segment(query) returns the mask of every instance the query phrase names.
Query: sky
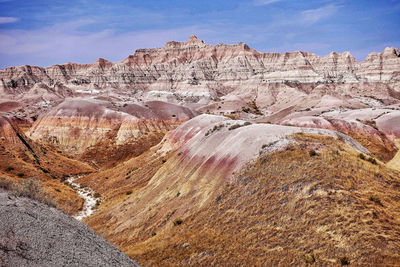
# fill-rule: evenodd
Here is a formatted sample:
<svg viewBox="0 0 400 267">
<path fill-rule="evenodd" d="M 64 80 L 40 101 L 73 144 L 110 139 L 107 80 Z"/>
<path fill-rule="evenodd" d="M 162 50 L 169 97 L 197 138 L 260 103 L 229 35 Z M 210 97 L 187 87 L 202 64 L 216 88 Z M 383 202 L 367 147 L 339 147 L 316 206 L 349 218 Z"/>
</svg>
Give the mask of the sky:
<svg viewBox="0 0 400 267">
<path fill-rule="evenodd" d="M 139 48 L 162 47 L 168 41 L 185 41 L 193 34 L 207 43 L 213 45 L 220 43 L 232 44 L 242 42 L 261 52 L 309 51 L 321 56 L 327 56 L 331 51 L 342 52 L 349 51 L 361 62 L 370 52 L 380 52 L 386 47 L 400 47 L 400 0 L 251 0 L 247 1 L 227 0 L 145 0 L 0 0 L 0 68 L 18 65 L 30 65 L 47 66 L 69 62 L 90 63 L 101 57 L 113 62 L 122 60 Z"/>
</svg>

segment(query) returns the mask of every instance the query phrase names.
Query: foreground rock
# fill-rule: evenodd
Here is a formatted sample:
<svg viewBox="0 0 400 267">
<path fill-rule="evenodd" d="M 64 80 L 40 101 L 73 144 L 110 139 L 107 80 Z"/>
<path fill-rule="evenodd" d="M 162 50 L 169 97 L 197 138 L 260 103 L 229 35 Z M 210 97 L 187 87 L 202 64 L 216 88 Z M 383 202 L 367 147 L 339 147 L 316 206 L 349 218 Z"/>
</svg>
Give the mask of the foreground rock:
<svg viewBox="0 0 400 267">
<path fill-rule="evenodd" d="M 137 264 L 82 223 L 63 213 L 55 209 L 38 202 L 25 198 L 17 198 L 12 196 L 5 192 L 0 192 L 0 265 L 3 266 L 138 266 Z"/>
</svg>

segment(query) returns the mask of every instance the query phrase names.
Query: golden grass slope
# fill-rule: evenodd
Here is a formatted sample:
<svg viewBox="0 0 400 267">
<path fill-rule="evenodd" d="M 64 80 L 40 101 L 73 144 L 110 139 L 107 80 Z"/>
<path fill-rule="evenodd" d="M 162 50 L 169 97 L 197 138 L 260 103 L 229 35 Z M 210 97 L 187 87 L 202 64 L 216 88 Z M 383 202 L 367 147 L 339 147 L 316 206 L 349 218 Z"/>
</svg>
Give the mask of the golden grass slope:
<svg viewBox="0 0 400 267">
<path fill-rule="evenodd" d="M 152 151 L 98 176 L 87 177 L 86 182 L 93 184 L 96 190 L 106 196 L 100 210 L 85 221 L 94 229 L 140 263 L 154 266 L 215 265 L 223 266 L 242 265 L 252 266 L 257 265 L 304 265 L 315 262 L 319 265 L 339 265 L 348 262 L 352 264 L 394 266 L 400 262 L 400 176 L 398 172 L 388 168 L 380 162 L 374 164 L 359 157 L 359 152 L 332 137 L 303 134 L 295 134 L 298 144 L 283 151 L 262 155 L 255 161 L 247 165 L 228 182 L 223 183 L 217 188 L 208 204 L 200 207 L 191 197 L 174 192 L 174 200 L 165 205 L 163 199 L 170 196 L 176 185 L 165 185 L 164 191 L 153 192 L 155 198 L 160 198 L 159 205 L 146 206 L 146 199 L 141 199 L 140 190 L 161 166 L 165 169 L 172 154 L 164 158 L 156 158 Z M 125 178 L 130 169 L 129 179 Z M 181 213 L 183 206 L 187 212 Z M 198 190 L 204 190 L 200 184 Z"/>
</svg>

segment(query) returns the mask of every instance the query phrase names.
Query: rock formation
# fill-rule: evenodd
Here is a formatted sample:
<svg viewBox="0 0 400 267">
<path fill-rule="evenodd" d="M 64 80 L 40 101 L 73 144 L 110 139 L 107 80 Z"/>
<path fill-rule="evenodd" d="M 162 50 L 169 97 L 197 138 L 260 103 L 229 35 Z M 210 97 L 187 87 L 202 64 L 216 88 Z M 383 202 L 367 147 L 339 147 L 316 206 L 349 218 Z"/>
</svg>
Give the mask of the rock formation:
<svg viewBox="0 0 400 267">
<path fill-rule="evenodd" d="M 128 93 L 143 98 L 165 97 L 172 101 L 199 102 L 203 105 L 224 95 L 233 95 L 256 101 L 261 108 L 274 112 L 294 105 L 292 100 L 296 100 L 295 106 L 306 107 L 331 105 L 340 106 L 366 106 L 365 101 L 353 97 L 374 98 L 386 103 L 399 102 L 400 52 L 395 48 L 386 48 L 382 53 L 372 53 L 362 62 L 357 62 L 350 53 L 331 53 L 324 58 L 308 52 L 272 53 L 260 53 L 243 43 L 232 45 L 219 44 L 215 46 L 208 45 L 193 35 L 187 42 L 168 42 L 163 48 L 147 49 L 140 49 L 121 62 L 112 63 L 101 59 L 91 64 L 81 64 L 69 63 L 45 68 L 32 66 L 24 66 L 12 67 L 0 70 L 0 94 L 12 98 L 23 96 L 23 101 L 36 100 L 36 108 L 54 104 L 68 96 L 85 95 L 103 95 L 113 92 L 119 95 Z M 337 102 L 320 102 L 323 96 L 335 97 Z"/>
<path fill-rule="evenodd" d="M 185 107 L 158 101 L 146 102 L 139 104 L 125 104 L 120 107 L 114 105 L 110 102 L 87 98 L 74 98 L 66 100 L 38 119 L 27 134 L 34 140 L 41 140 L 42 142 L 51 143 L 69 151 L 78 152 L 82 152 L 89 147 L 94 145 L 102 139 L 105 138 L 107 133 L 114 130 L 114 136 L 107 136 L 108 139 L 115 139 L 115 144 L 118 145 L 126 143 L 132 139 L 137 139 L 144 135 L 156 132 L 160 132 L 164 133 L 174 128 L 183 122 L 198 114 Z"/>
</svg>

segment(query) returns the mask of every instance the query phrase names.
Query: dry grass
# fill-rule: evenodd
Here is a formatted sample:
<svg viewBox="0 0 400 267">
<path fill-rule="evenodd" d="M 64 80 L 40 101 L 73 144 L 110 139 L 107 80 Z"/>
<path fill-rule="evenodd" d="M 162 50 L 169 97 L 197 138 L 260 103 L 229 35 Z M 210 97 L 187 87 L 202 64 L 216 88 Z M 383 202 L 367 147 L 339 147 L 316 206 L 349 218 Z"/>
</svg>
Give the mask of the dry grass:
<svg viewBox="0 0 400 267">
<path fill-rule="evenodd" d="M 53 150 L 53 147 L 34 142 L 21 133 L 20 134 L 30 146 L 33 152 L 26 147 L 23 143 L 19 141 L 15 143 L 9 142 L 5 140 L 0 143 L 0 176 L 17 184 L 26 180 L 32 177 L 38 178 L 41 182 L 42 189 L 54 202 L 57 207 L 67 213 L 72 214 L 76 213 L 83 206 L 83 199 L 77 193 L 67 186 L 61 183 L 65 176 L 91 172 L 94 170 L 86 164 L 60 154 Z"/>
<path fill-rule="evenodd" d="M 46 204 L 50 206 L 56 206 L 53 200 L 47 192 L 43 190 L 42 184 L 40 180 L 36 178 L 29 178 L 21 180 L 15 183 L 11 180 L 3 177 L 0 180 L 0 188 L 4 189 L 11 192 L 14 195 L 18 197 L 25 197 L 33 199 Z"/>
<path fill-rule="evenodd" d="M 169 223 L 157 228 L 152 224 L 150 215 L 161 211 L 143 209 L 138 212 L 135 205 L 126 206 L 126 210 L 113 210 L 115 217 L 120 212 L 140 214 L 141 218 L 130 221 L 119 222 L 109 218 L 105 226 L 100 228 L 96 225 L 106 221 L 89 221 L 89 225 L 100 231 L 104 236 L 142 264 L 149 264 L 153 266 L 217 265 L 221 266 L 244 265 L 250 266 L 271 265 L 304 265 L 311 261 L 323 266 L 343 264 L 344 260 L 350 264 L 395 265 L 400 261 L 400 174 L 380 164 L 376 165 L 358 158 L 358 153 L 343 143 L 329 137 L 306 135 L 296 135 L 299 145 L 288 150 L 260 156 L 256 161 L 246 166 L 230 183 L 226 183 L 216 192 L 217 196 L 205 206 L 179 217 L 183 223 L 178 226 Z M 311 156 L 309 152 L 312 148 L 317 154 Z M 184 197 L 185 204 L 190 203 L 190 199 Z M 129 235 L 129 241 L 120 237 Z M 172 223 L 176 217 L 169 215 Z M 162 196 L 163 192 L 157 192 L 157 196 Z M 169 214 L 175 214 L 173 208 Z"/>
<path fill-rule="evenodd" d="M 111 168 L 123 162 L 132 158 L 140 155 L 146 151 L 151 147 L 157 144 L 163 139 L 164 133 L 160 132 L 154 132 L 147 135 L 142 136 L 136 140 L 130 141 L 120 145 L 116 145 L 114 141 L 116 134 L 116 130 L 110 131 L 104 139 L 88 149 L 80 156 L 80 160 L 81 160 L 90 164 L 94 162 L 96 167 L 100 167 L 103 169 Z"/>
</svg>

